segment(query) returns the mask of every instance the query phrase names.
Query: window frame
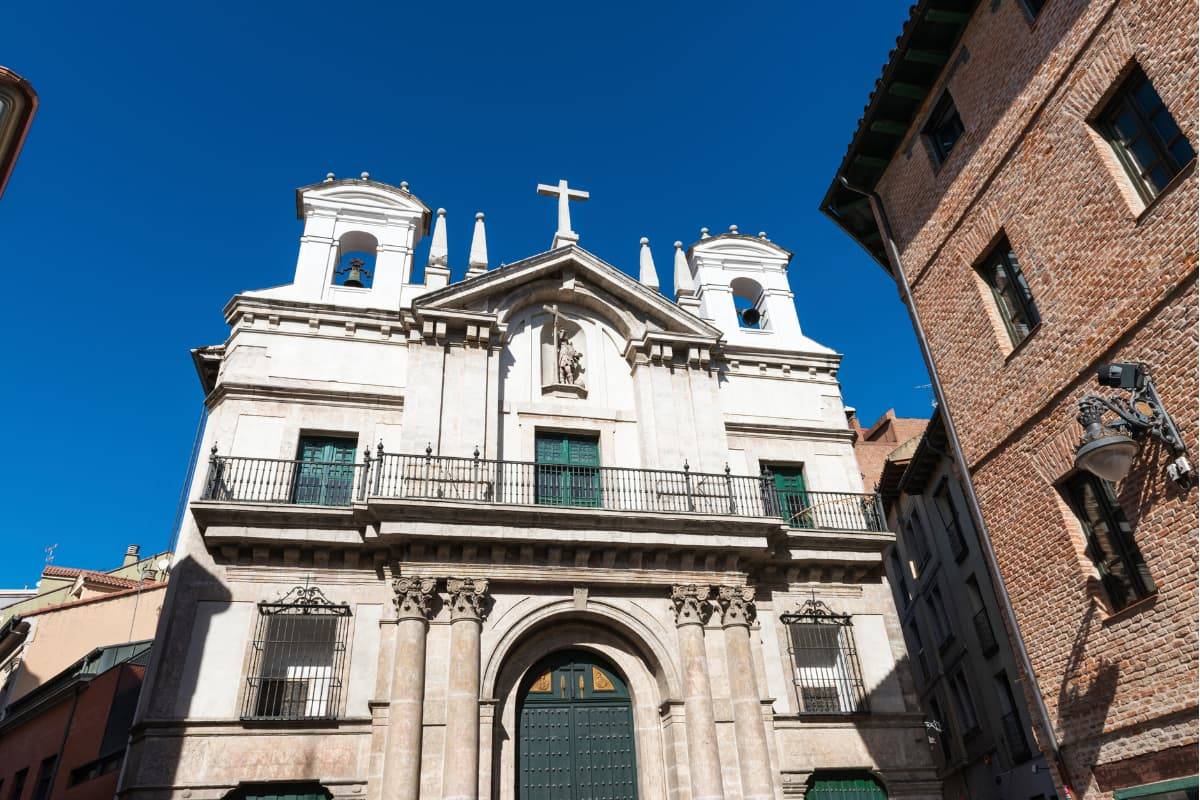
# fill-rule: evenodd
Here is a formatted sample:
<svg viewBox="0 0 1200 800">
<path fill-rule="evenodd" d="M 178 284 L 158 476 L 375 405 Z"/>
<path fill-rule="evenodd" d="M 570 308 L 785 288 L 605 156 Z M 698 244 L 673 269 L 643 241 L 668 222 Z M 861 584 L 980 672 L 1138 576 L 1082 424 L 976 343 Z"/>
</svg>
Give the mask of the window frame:
<svg viewBox="0 0 1200 800">
<path fill-rule="evenodd" d="M 851 615 L 835 613 L 823 602 L 813 597 L 802 604 L 796 611 L 780 615 L 780 621 L 786 629 L 788 653 L 791 661 L 793 685 L 796 695 L 798 713 L 803 716 L 818 715 L 844 716 L 869 713 L 868 696 L 854 640 Z M 807 683 L 807 679 L 817 677 L 814 671 L 825 667 L 801 663 L 801 651 L 835 651 L 833 677 Z M 833 689 L 837 700 L 838 710 L 827 708 L 807 709 L 804 691 L 806 689 Z M 809 646 L 816 640 L 812 637 L 800 638 L 801 628 L 817 630 L 830 630 L 834 632 L 834 646 Z"/>
<path fill-rule="evenodd" d="M 1112 484 L 1086 471 L 1077 470 L 1061 481 L 1058 488 L 1072 512 L 1085 540 L 1085 550 L 1098 575 L 1110 608 L 1116 613 L 1155 594 L 1158 590 L 1133 536 L 1133 526 L 1126 516 Z M 1102 521 L 1112 533 L 1103 542 L 1100 538 L 1082 502 L 1084 498 L 1075 491 L 1074 486 L 1090 489 L 1095 498 Z M 1110 566 L 1119 561 L 1128 578 L 1121 597 L 1115 593 L 1115 584 L 1122 579 L 1112 572 Z M 1107 560 L 1101 560 L 1101 554 L 1111 550 L 1116 550 Z"/>
<path fill-rule="evenodd" d="M 970 685 L 964 669 L 960 668 L 948 681 L 951 700 L 958 718 L 963 738 L 967 739 L 978 733 L 981 729 L 978 710 L 971 692 Z"/>
<path fill-rule="evenodd" d="M 966 133 L 965 125 L 949 90 L 945 89 L 934 106 L 922 130 L 922 135 L 928 144 L 935 168 L 940 168 L 948 159 L 957 144 Z M 946 125 L 951 123 L 958 128 L 952 140 L 947 146 L 944 142 L 941 131 Z"/>
<path fill-rule="evenodd" d="M 535 479 L 535 504 L 556 507 L 604 508 L 602 469 L 601 436 L 599 431 L 581 430 L 565 430 L 537 428 L 534 432 L 534 446 L 533 455 Z M 572 442 L 594 446 L 595 464 L 574 463 L 571 448 Z M 563 458 L 543 461 L 541 443 L 555 441 L 562 445 Z"/>
<path fill-rule="evenodd" d="M 316 586 L 296 586 L 278 601 L 257 603 L 259 613 L 246 666 L 241 719 L 258 722 L 283 721 L 330 721 L 340 718 L 350 636 L 351 609 L 347 603 L 332 603 Z M 324 617 L 332 619 L 332 635 L 328 639 L 292 640 L 272 631 L 272 622 L 289 617 L 311 620 Z M 306 647 L 312 648 L 329 643 L 329 664 L 309 665 L 289 663 L 289 658 Z M 290 695 L 290 686 L 305 684 L 304 697 L 298 701 Z M 309 693 L 313 685 L 319 686 L 320 698 L 313 701 Z M 287 706 L 299 702 L 301 711 L 297 714 Z M 283 694 L 271 689 L 282 682 Z M 322 674 L 306 674 L 315 666 Z M 275 712 L 268 710 L 276 704 L 280 710 Z M 302 670 L 302 674 L 292 675 L 294 669 Z M 273 644 L 283 651 L 276 650 L 272 658 Z M 284 674 L 276 674 L 281 666 Z M 312 713 L 314 702 L 318 712 Z M 281 638 L 269 638 L 274 634 Z"/>
<path fill-rule="evenodd" d="M 995 308 L 1007 332 L 1012 348 L 1017 348 L 1031 337 L 1042 321 L 1039 311 L 1026 275 L 1007 235 L 1002 233 L 975 266 L 975 270 L 989 290 Z M 997 265 L 1003 271 L 1006 282 L 1006 288 L 997 287 L 993 278 Z M 1014 316 L 1022 317 L 1019 323 L 1027 329 L 1021 336 L 1014 324 Z M 1012 293 L 1012 303 L 1006 293 Z"/>
<path fill-rule="evenodd" d="M 933 504 L 946 530 L 950 534 L 951 546 L 956 561 L 961 562 L 970 551 L 950 486 L 949 478 L 944 476 L 937 485 L 932 495 Z M 950 519 L 945 518 L 948 510 Z"/>
<path fill-rule="evenodd" d="M 1110 146 L 1142 202 L 1148 206 L 1169 187 L 1174 180 L 1196 157 L 1195 149 L 1143 69 L 1134 63 L 1094 117 L 1092 124 Z M 1131 147 L 1139 138 L 1145 139 L 1156 159 L 1143 169 Z M 1167 142 L 1152 120 L 1160 113 L 1166 114 L 1176 131 L 1175 136 Z M 1127 110 L 1137 127 L 1137 134 L 1128 140 L 1116 124 Z M 1148 86 L 1158 103 L 1156 108 L 1148 110 L 1136 95 L 1143 85 Z M 1171 150 L 1182 139 L 1192 153 L 1189 159 L 1180 162 Z M 1160 165 L 1170 173 L 1159 187 L 1149 176 Z"/>
<path fill-rule="evenodd" d="M 1050 0 L 1019 0 L 1019 3 L 1029 18 L 1031 22 L 1037 19 Z"/>
</svg>

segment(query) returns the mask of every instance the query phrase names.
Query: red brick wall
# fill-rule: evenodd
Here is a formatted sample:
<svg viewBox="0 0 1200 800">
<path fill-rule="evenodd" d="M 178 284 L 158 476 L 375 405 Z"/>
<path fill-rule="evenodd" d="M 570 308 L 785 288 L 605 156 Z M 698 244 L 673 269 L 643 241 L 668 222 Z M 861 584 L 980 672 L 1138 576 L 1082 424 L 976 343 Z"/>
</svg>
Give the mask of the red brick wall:
<svg viewBox="0 0 1200 800">
<path fill-rule="evenodd" d="M 923 142 L 911 132 L 878 186 L 893 224 L 919 310 L 1044 699 L 1056 726 L 1075 787 L 1085 797 L 1103 797 L 1128 782 L 1176 777 L 1187 759 L 1165 753 L 1191 752 L 1190 774 L 1195 774 L 1197 683 L 1197 489 L 1185 494 L 1165 479 L 1166 454 L 1149 445 L 1119 493 L 1159 592 L 1153 600 L 1111 617 L 1097 598 L 1080 531 L 1052 484 L 1068 472 L 1080 429 L 1074 420 L 1077 397 L 1095 390 L 1094 365 L 1105 360 L 1147 361 L 1165 403 L 1182 429 L 1194 465 L 1200 461 L 1197 439 L 1197 182 L 1195 165 L 1146 209 L 1136 197 L 1111 152 L 1087 122 L 1135 57 L 1197 150 L 1196 3 L 1051 0 L 1033 24 L 1016 0 L 982 2 L 944 76 L 967 130 L 940 170 L 935 170 Z M 972 267 L 1003 231 L 1021 262 L 1044 321 L 1014 352 Z"/>
</svg>

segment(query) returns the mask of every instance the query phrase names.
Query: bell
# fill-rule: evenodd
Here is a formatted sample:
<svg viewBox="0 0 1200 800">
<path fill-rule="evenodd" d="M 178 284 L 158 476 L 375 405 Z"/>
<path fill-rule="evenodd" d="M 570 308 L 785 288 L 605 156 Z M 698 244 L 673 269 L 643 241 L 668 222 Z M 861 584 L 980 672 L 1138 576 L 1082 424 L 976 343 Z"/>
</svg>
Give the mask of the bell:
<svg viewBox="0 0 1200 800">
<path fill-rule="evenodd" d="M 360 267 L 352 264 L 343 285 L 349 287 L 362 288 L 364 284 L 361 279 L 362 276 Z"/>
<path fill-rule="evenodd" d="M 745 309 L 741 312 L 740 317 L 745 327 L 753 328 L 757 327 L 761 319 L 761 314 L 756 308 L 750 307 Z"/>
</svg>

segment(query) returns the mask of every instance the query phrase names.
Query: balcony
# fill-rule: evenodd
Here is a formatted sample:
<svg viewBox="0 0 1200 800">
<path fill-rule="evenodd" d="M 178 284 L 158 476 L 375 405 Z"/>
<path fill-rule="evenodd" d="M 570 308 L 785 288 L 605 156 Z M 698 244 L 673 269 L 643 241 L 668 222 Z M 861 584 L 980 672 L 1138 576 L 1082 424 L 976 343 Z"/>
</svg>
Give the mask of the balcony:
<svg viewBox="0 0 1200 800">
<path fill-rule="evenodd" d="M 726 473 L 539 464 L 533 462 L 381 453 L 358 464 L 223 456 L 212 454 L 201 500 L 222 503 L 338 508 L 378 500 L 413 500 L 505 506 L 538 506 L 658 514 L 689 514 L 751 518 L 776 518 L 795 529 L 887 532 L 875 494 L 807 491 L 779 492 L 771 475 L 741 476 Z"/>
</svg>

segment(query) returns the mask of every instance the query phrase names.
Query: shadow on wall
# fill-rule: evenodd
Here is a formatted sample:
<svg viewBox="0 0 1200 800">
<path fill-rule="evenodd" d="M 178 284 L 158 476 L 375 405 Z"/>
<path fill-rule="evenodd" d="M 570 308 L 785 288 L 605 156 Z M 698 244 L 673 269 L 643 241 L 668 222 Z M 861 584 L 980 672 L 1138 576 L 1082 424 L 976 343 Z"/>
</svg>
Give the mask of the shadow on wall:
<svg viewBox="0 0 1200 800">
<path fill-rule="evenodd" d="M 210 618 L 197 614 L 199 602 L 229 603 L 233 596 L 219 579 L 190 555 L 179 561 L 173 569 L 157 630 L 151 665 L 130 738 L 129 752 L 117 793 L 117 797 L 128 796 L 129 788 L 150 785 L 171 785 L 176 782 L 185 739 L 179 736 L 148 735 L 151 723 L 179 718 L 181 709 L 189 708 L 196 691 L 200 659 L 190 651 L 193 641 L 204 643 L 208 638 Z"/>
<path fill-rule="evenodd" d="M 1090 768 L 1095 762 L 1102 739 L 1103 728 L 1115 695 L 1120 670 L 1118 664 L 1101 656 L 1089 663 L 1086 651 L 1089 637 L 1094 629 L 1098 628 L 1097 620 L 1098 604 L 1093 598 L 1089 603 L 1077 628 L 1059 692 L 1058 703 L 1059 726 L 1063 732 L 1060 746 L 1063 751 L 1073 786 L 1084 796 L 1091 791 L 1093 778 Z M 1092 598 L 1101 590 L 1098 580 L 1089 578 L 1088 597 Z"/>
</svg>

